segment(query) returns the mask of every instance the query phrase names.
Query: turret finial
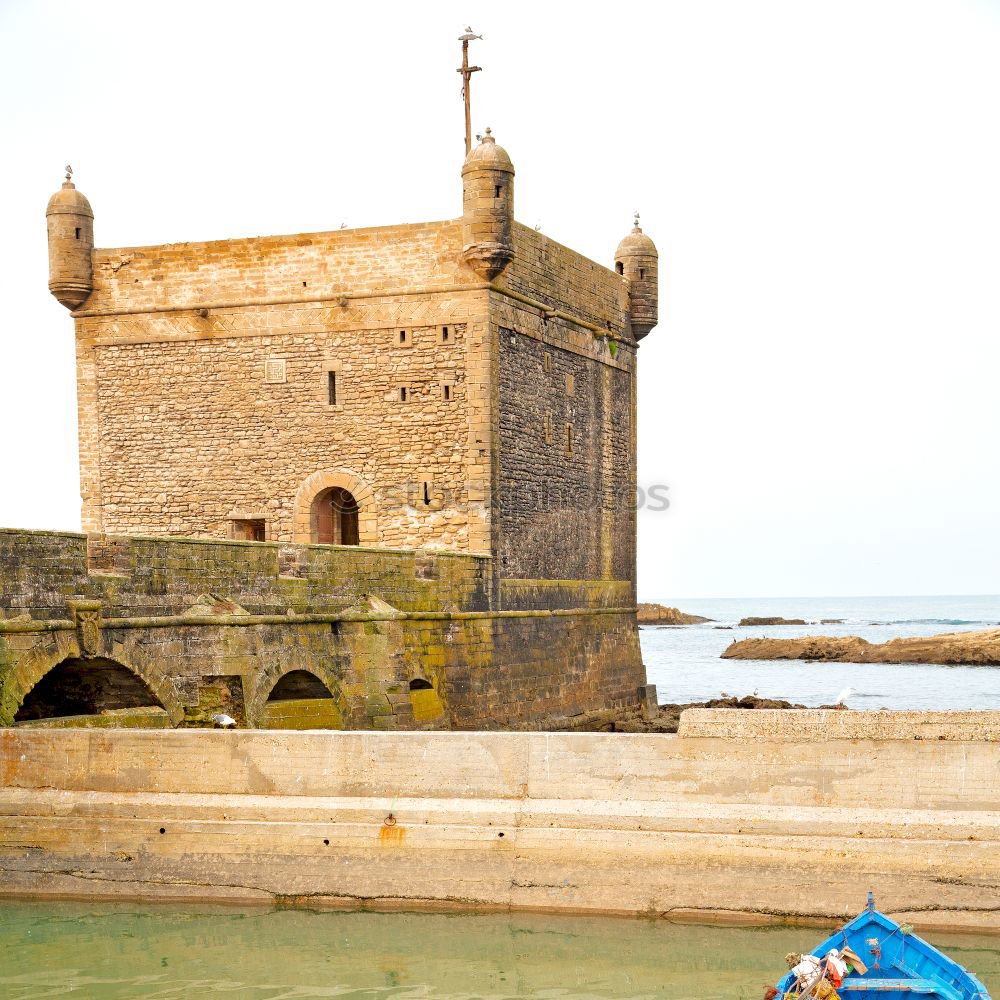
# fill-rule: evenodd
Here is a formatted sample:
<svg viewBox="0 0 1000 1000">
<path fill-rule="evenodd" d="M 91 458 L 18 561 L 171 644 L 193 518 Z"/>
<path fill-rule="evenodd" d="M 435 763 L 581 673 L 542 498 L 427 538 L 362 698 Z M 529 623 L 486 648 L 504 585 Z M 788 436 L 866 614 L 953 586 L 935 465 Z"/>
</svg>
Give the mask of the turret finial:
<svg viewBox="0 0 1000 1000">
<path fill-rule="evenodd" d="M 70 183 L 72 179 L 73 169 L 71 165 L 67 164 L 64 169 L 65 169 L 65 181 Z"/>
<path fill-rule="evenodd" d="M 634 215 L 634 226 L 635 230 L 641 232 L 640 225 L 640 215 L 639 210 L 635 210 Z"/>
</svg>

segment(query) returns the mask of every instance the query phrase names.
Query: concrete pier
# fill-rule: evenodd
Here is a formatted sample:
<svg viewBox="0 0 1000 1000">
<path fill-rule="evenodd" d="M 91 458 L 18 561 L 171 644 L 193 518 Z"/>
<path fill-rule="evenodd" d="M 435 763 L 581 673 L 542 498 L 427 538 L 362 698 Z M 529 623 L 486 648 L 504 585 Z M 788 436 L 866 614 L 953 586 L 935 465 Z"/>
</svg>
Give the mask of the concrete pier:
<svg viewBox="0 0 1000 1000">
<path fill-rule="evenodd" d="M 876 890 L 880 907 L 925 929 L 1000 931 L 1000 713 L 952 713 L 692 710 L 684 714 L 678 735 L 538 733 L 5 729 L 0 735 L 0 894 L 256 901 L 322 906 L 389 908 L 466 907 L 612 913 L 726 921 L 839 920 L 858 912 L 870 887 Z"/>
</svg>

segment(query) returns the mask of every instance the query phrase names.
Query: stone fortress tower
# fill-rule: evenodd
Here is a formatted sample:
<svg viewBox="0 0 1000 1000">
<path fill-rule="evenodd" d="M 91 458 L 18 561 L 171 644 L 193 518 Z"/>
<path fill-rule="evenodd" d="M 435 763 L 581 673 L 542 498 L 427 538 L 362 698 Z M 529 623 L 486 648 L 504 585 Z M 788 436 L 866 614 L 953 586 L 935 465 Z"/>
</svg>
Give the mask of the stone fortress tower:
<svg viewBox="0 0 1000 1000">
<path fill-rule="evenodd" d="M 69 179 L 48 203 L 50 290 L 75 312 L 79 366 L 83 516 L 86 531 L 445 549 L 496 555 L 520 578 L 519 567 L 534 579 L 633 579 L 634 385 L 636 346 L 657 322 L 657 251 L 638 225 L 619 244 L 612 273 L 513 220 L 514 165 L 488 129 L 462 166 L 463 215 L 454 222 L 113 250 L 93 250 L 93 210 Z"/>
<path fill-rule="evenodd" d="M 345 725 L 533 726 L 611 707 L 636 706 L 644 678 L 635 623 L 635 380 L 638 343 L 657 322 L 657 252 L 637 224 L 617 248 L 614 270 L 595 263 L 514 220 L 514 166 L 489 129 L 462 165 L 462 217 L 441 222 L 159 246 L 94 250 L 92 207 L 68 178 L 47 206 L 51 292 L 74 316 L 78 369 L 81 487 L 85 540 L 59 543 L 74 555 L 72 583 L 53 578 L 47 618 L 77 619 L 58 607 L 67 592 L 101 607 L 88 620 L 131 623 L 101 655 L 139 674 L 175 724 L 202 717 L 213 698 L 252 724 L 266 724 L 267 686 L 293 668 L 318 675 Z M 22 561 L 59 559 L 36 541 L 5 539 Z M 23 669 L 5 709 L 12 718 L 30 691 Z M 350 638 L 358 615 L 369 615 L 377 639 Z M 228 618 L 246 613 L 267 616 L 260 634 Z M 139 643 L 153 614 L 178 617 L 176 634 L 162 621 Z M 206 607 L 220 616 L 212 644 L 204 641 Z M 319 639 L 302 616 L 325 616 Z M 293 666 L 289 649 L 310 650 Z"/>
</svg>

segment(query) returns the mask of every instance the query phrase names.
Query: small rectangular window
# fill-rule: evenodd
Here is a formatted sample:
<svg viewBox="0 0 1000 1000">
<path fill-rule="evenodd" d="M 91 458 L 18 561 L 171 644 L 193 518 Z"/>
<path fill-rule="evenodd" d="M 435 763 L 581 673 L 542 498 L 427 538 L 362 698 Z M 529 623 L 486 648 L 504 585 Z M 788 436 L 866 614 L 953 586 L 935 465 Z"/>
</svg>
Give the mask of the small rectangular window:
<svg viewBox="0 0 1000 1000">
<path fill-rule="evenodd" d="M 400 386 L 399 389 L 399 398 L 400 402 L 407 402 L 408 398 L 408 388 L 405 386 Z"/>
<path fill-rule="evenodd" d="M 495 188 L 495 198 L 500 198 L 502 189 L 500 185 L 496 185 Z"/>
<path fill-rule="evenodd" d="M 447 326 L 443 326 L 441 329 L 441 340 L 446 343 L 450 341 L 450 328 Z"/>
<path fill-rule="evenodd" d="M 76 226 L 75 231 L 75 237 L 78 241 L 81 237 L 81 228 Z"/>
<path fill-rule="evenodd" d="M 423 481 L 423 501 L 425 505 L 429 505 L 431 501 L 430 492 L 430 483 L 427 481 Z"/>
<path fill-rule="evenodd" d="M 399 330 L 399 344 L 405 344 L 407 339 L 407 334 L 406 330 Z"/>
<path fill-rule="evenodd" d="M 442 383 L 442 394 L 444 401 L 451 401 L 453 398 L 453 386 L 449 383 Z"/>
<path fill-rule="evenodd" d="M 547 413 L 544 417 L 543 424 L 544 440 L 546 444 L 552 444 L 552 435 L 551 416 Z"/>
<path fill-rule="evenodd" d="M 337 372 L 332 370 L 327 372 L 328 405 L 332 406 L 337 406 Z"/>
<path fill-rule="evenodd" d="M 265 519 L 233 519 L 232 524 L 232 537 L 237 540 L 262 542 L 266 540 Z"/>
<path fill-rule="evenodd" d="M 545 372 L 551 372 L 551 355 L 548 351 L 544 353 L 543 368 Z"/>
<path fill-rule="evenodd" d="M 565 391 L 567 395 L 573 395 L 575 387 L 575 379 L 573 373 L 567 373 L 565 377 Z"/>
<path fill-rule="evenodd" d="M 573 454 L 573 429 L 571 424 L 566 424 L 566 454 L 569 455 Z"/>
</svg>

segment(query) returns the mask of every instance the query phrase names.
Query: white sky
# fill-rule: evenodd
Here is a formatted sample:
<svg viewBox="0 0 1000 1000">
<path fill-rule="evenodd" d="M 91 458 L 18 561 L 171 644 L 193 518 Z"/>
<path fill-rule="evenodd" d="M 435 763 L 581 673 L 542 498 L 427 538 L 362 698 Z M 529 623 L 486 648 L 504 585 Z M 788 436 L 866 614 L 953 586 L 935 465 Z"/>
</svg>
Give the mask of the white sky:
<svg viewBox="0 0 1000 1000">
<path fill-rule="evenodd" d="M 640 597 L 997 593 L 1000 552 L 1000 393 L 1000 3 L 986 0 L 735 0 L 615 4 L 561 3 L 142 3 L 0 0 L 0 184 L 5 209 L 0 261 L 3 304 L 0 416 L 3 438 L 0 525 L 79 529 L 72 320 L 48 293 L 44 209 L 68 161 L 95 209 L 97 245 L 109 247 L 453 218 L 460 213 L 462 138 L 457 36 L 467 22 L 486 38 L 474 44 L 474 130 L 490 125 L 516 163 L 518 220 L 608 264 L 636 206 L 661 252 L 660 323 L 640 348 L 639 484 L 669 484 L 672 508 L 640 517 Z"/>
</svg>

